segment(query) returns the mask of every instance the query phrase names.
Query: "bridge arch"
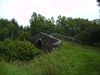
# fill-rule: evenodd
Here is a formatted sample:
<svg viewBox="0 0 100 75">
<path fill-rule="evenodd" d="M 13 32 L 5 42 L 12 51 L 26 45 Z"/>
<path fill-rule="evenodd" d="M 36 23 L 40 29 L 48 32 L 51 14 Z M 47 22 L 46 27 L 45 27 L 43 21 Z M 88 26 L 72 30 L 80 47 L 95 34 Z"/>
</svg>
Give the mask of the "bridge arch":
<svg viewBox="0 0 100 75">
<path fill-rule="evenodd" d="M 43 49 L 43 43 L 41 39 L 40 39 L 38 40 L 37 40 L 36 44 L 38 48 Z"/>
</svg>

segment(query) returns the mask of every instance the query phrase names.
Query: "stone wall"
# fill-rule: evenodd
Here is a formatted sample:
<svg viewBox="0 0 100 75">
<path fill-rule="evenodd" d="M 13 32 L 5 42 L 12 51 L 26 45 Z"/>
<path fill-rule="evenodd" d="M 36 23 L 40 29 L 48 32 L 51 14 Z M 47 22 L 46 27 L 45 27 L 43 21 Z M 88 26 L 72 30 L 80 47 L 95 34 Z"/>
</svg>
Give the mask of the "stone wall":
<svg viewBox="0 0 100 75">
<path fill-rule="evenodd" d="M 57 38 L 54 37 L 45 33 L 41 32 L 42 33 L 37 34 L 34 38 L 33 40 L 35 44 L 38 48 L 42 49 L 46 52 L 50 52 L 51 51 L 55 48 L 59 46 L 62 42 L 62 41 Z"/>
<path fill-rule="evenodd" d="M 60 34 L 54 33 L 51 34 L 51 35 L 62 40 L 72 41 L 76 40 L 72 37 L 66 36 Z"/>
</svg>

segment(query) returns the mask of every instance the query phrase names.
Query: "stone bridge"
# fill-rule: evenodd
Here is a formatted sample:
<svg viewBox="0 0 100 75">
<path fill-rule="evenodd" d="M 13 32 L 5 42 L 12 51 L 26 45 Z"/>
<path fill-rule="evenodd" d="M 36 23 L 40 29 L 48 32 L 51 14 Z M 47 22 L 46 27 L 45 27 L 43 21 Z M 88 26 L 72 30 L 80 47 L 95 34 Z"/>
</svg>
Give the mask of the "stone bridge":
<svg viewBox="0 0 100 75">
<path fill-rule="evenodd" d="M 37 47 L 44 50 L 45 52 L 49 52 L 53 50 L 53 49 L 57 47 L 61 44 L 62 44 L 62 41 L 59 39 L 45 33 L 41 32 L 42 33 L 37 34 L 33 39 L 34 42 Z"/>
</svg>

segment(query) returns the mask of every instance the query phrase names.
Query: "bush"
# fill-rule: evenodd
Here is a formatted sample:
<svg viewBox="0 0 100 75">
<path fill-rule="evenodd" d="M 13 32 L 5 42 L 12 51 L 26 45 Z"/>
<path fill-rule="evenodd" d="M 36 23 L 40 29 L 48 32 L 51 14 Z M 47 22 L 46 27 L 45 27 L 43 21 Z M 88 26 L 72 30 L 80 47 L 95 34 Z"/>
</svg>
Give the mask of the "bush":
<svg viewBox="0 0 100 75">
<path fill-rule="evenodd" d="M 4 57 L 6 53 L 7 49 L 6 45 L 5 47 L 4 45 L 1 41 L 0 44 L 0 57 Z"/>
<path fill-rule="evenodd" d="M 40 50 L 34 47 L 34 45 L 27 41 L 16 41 L 6 40 L 8 41 L 3 42 L 3 46 L 0 46 L 1 53 L 5 55 L 5 59 L 8 61 L 19 60 L 30 60 L 34 58 L 35 56 L 40 54 Z"/>
<path fill-rule="evenodd" d="M 82 32 L 78 35 L 76 36 L 76 40 L 77 39 L 83 43 L 92 44 L 100 43 L 100 26 L 94 26 L 89 28 L 88 28 Z"/>
</svg>

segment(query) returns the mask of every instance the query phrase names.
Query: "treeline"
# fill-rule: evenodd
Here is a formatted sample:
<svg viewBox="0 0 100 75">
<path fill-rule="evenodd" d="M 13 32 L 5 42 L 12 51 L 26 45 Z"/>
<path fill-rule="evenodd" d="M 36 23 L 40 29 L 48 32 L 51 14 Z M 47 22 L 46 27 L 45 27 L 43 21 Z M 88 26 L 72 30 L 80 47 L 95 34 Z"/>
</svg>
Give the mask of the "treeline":
<svg viewBox="0 0 100 75">
<path fill-rule="evenodd" d="M 60 15 L 58 16 L 56 22 L 53 17 L 51 18 L 46 19 L 45 17 L 40 14 L 38 14 L 35 12 L 34 11 L 29 21 L 30 23 L 30 25 L 26 27 L 20 26 L 15 19 L 13 19 L 10 21 L 6 19 L 0 19 L 0 41 L 4 41 L 6 39 L 17 40 L 15 39 L 23 41 L 24 40 L 31 41 L 32 43 L 32 38 L 37 34 L 41 32 L 50 33 L 55 33 L 64 34 L 62 35 L 73 37 L 85 43 L 85 42 L 87 43 L 91 43 L 91 44 L 100 42 L 100 24 L 97 23 L 99 23 L 98 20 L 89 21 L 88 19 L 76 18 L 72 18 L 70 17 L 66 18 L 66 16 L 62 16 Z"/>
<path fill-rule="evenodd" d="M 53 18 L 48 18 L 48 19 L 41 15 L 42 14 L 38 14 L 35 12 L 34 11 L 29 21 L 31 25 L 24 27 L 18 24 L 18 22 L 14 19 L 10 20 L 4 19 L 0 19 L 0 51 L 1 57 L 6 58 L 10 60 L 16 59 L 20 60 L 24 59 L 26 60 L 33 59 L 32 57 L 36 56 L 36 55 L 41 53 L 38 49 L 34 47 L 32 43 L 34 41 L 32 40 L 35 35 L 41 32 L 44 32 L 49 34 L 53 33 L 57 33 L 70 37 L 75 38 L 76 40 L 85 44 L 96 44 L 100 43 L 100 24 L 99 24 L 100 22 L 97 22 L 100 20 L 96 20 L 90 21 L 88 19 L 76 18 L 72 18 L 70 17 L 66 18 L 66 16 L 63 16 L 59 15 L 56 20 L 52 17 Z M 30 51 L 25 51 L 28 49 Z"/>
<path fill-rule="evenodd" d="M 22 40 L 27 39 L 26 35 L 28 35 L 28 30 L 27 32 L 28 28 L 28 27 L 23 28 L 23 26 L 19 26 L 19 25 L 15 19 L 13 19 L 10 21 L 6 19 L 0 19 L 0 41 L 4 41 L 6 39 L 17 40 L 15 39 Z"/>
<path fill-rule="evenodd" d="M 96 20 L 90 21 L 88 19 L 76 18 L 70 18 L 72 17 L 66 18 L 66 16 L 63 16 L 59 15 L 56 21 L 55 21 L 53 17 L 51 19 L 47 19 L 43 16 L 40 14 L 38 14 L 34 12 L 31 17 L 30 22 L 30 31 L 32 36 L 33 36 L 40 32 L 51 33 L 57 33 L 62 34 L 66 36 L 72 37 L 76 39 L 78 41 L 85 44 L 95 44 L 100 43 L 100 25 L 98 21 L 100 20 Z"/>
</svg>

